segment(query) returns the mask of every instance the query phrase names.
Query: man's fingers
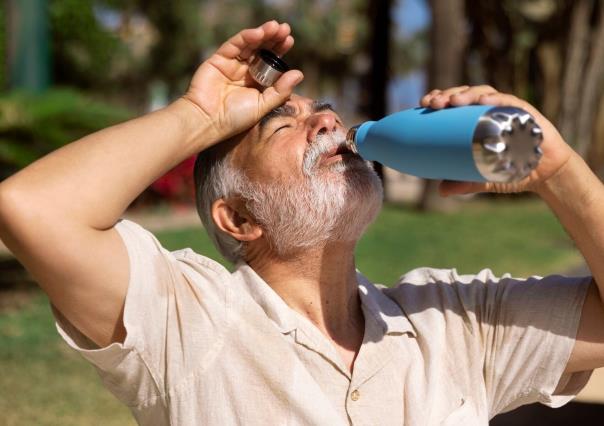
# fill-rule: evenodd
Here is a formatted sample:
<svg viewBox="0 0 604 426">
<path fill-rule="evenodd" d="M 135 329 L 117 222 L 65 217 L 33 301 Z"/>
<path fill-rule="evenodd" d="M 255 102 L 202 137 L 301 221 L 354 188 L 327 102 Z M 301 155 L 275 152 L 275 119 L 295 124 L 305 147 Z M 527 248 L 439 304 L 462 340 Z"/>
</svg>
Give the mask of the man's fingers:
<svg viewBox="0 0 604 426">
<path fill-rule="evenodd" d="M 272 49 L 274 53 L 281 57 L 282 56 L 284 55 L 293 47 L 294 43 L 294 38 L 290 35 L 283 40 L 283 41 L 276 44 Z"/>
<path fill-rule="evenodd" d="M 240 59 L 247 60 L 253 51 L 257 49 L 264 44 L 275 43 L 273 39 L 280 31 L 285 32 L 285 30 L 274 20 L 265 23 L 258 27 L 253 29 L 246 29 L 241 31 L 232 37 L 219 48 L 216 53 L 228 59 Z"/>
<path fill-rule="evenodd" d="M 289 98 L 292 93 L 294 88 L 303 80 L 304 76 L 299 70 L 290 70 L 282 75 L 274 84 L 263 91 L 261 97 L 260 114 L 263 115 L 282 104 Z"/>
<path fill-rule="evenodd" d="M 496 93 L 486 94 L 479 96 L 478 103 L 486 105 L 503 106 L 511 106 L 521 108 L 528 112 L 535 117 L 541 117 L 541 113 L 529 103 L 513 95 L 508 94 Z"/>
<path fill-rule="evenodd" d="M 276 27 L 271 24 L 265 35 L 261 44 L 250 45 L 245 48 L 239 56 L 239 58 L 248 61 L 258 49 L 263 48 L 273 51 L 279 56 L 281 56 L 287 52 L 293 45 L 293 37 L 290 35 L 291 29 L 288 23 L 282 23 Z M 280 47 L 287 41 L 285 48 Z M 288 39 L 292 41 L 287 42 Z"/>
<path fill-rule="evenodd" d="M 479 86 L 463 86 L 455 87 L 444 90 L 433 90 L 422 98 L 420 103 L 424 107 L 429 107 L 435 109 L 439 109 L 451 106 L 460 106 L 474 104 L 480 104 L 498 106 L 512 106 L 524 109 L 535 117 L 542 117 L 538 110 L 524 100 L 520 99 L 513 95 L 505 94 L 497 92 L 494 88 L 488 85 L 483 85 Z"/>
<path fill-rule="evenodd" d="M 422 98 L 421 103 L 422 106 L 438 109 L 453 105 L 454 106 L 476 103 L 481 95 L 493 93 L 497 93 L 495 89 L 488 85 L 476 86 L 471 87 L 467 85 L 463 85 L 442 90 L 433 90 Z"/>
<path fill-rule="evenodd" d="M 422 105 L 428 107 L 434 108 L 436 109 L 443 108 L 450 105 L 450 100 L 451 96 L 462 91 L 466 90 L 469 86 L 465 85 L 463 86 L 454 87 L 444 90 L 439 90 L 431 92 L 422 99 Z"/>
<path fill-rule="evenodd" d="M 289 24 L 285 23 L 281 23 L 275 35 L 263 46 L 267 49 L 272 51 L 279 56 L 284 55 L 293 45 L 293 37 L 290 35 L 291 31 Z"/>
<path fill-rule="evenodd" d="M 267 49 L 275 51 L 275 46 L 278 44 L 283 42 L 291 33 L 291 29 L 288 23 L 281 23 L 278 28 L 277 32 L 274 35 L 266 45 Z"/>
<path fill-rule="evenodd" d="M 490 190 L 489 183 L 471 182 L 466 182 L 443 180 L 439 185 L 439 192 L 441 196 L 459 195 L 483 192 L 487 192 Z"/>
<path fill-rule="evenodd" d="M 428 107 L 432 98 L 437 95 L 442 91 L 438 89 L 434 89 L 423 97 L 422 98 L 420 102 L 420 105 L 424 107 Z"/>
<path fill-rule="evenodd" d="M 475 104 L 479 102 L 479 98 L 482 96 L 499 93 L 495 89 L 488 85 L 482 85 L 476 86 L 469 87 L 452 95 L 450 100 L 452 105 L 457 106 Z"/>
<path fill-rule="evenodd" d="M 235 59 L 239 57 L 244 58 L 240 55 L 249 47 L 259 46 L 262 41 L 264 33 L 260 26 L 259 28 L 242 30 L 237 34 L 221 45 L 221 46 L 215 53 L 227 59 Z"/>
</svg>

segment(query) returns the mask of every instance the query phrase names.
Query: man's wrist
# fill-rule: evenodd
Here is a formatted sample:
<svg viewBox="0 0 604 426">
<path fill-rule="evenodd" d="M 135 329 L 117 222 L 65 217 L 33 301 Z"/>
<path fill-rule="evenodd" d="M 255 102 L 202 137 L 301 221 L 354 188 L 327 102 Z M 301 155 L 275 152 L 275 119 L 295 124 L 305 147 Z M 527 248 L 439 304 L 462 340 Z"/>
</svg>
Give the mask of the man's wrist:
<svg viewBox="0 0 604 426">
<path fill-rule="evenodd" d="M 601 184 L 585 162 L 577 153 L 573 152 L 564 165 L 553 175 L 539 185 L 534 190 L 540 197 L 550 204 L 553 202 L 561 202 L 565 204 L 584 204 L 589 202 L 601 188 Z"/>
<path fill-rule="evenodd" d="M 183 96 L 166 107 L 165 111 L 173 115 L 179 122 L 185 136 L 187 145 L 196 153 L 197 153 L 217 143 L 221 140 L 221 136 L 215 123 L 213 118 L 208 115 L 192 101 L 185 96 Z"/>
</svg>

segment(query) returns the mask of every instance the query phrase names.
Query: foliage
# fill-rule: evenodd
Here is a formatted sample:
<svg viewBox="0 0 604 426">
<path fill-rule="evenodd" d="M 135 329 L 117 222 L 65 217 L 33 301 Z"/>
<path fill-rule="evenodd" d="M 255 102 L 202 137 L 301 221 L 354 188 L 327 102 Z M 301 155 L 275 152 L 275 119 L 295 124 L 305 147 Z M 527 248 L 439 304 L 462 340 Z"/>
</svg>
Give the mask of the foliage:
<svg viewBox="0 0 604 426">
<path fill-rule="evenodd" d="M 0 2 L 0 67 L 0 88 L 4 88 L 7 82 L 7 77 L 6 73 L 7 65 L 7 52 L 6 21 L 7 23 L 6 12 L 6 2 Z"/>
<path fill-rule="evenodd" d="M 78 138 L 128 118 L 131 114 L 123 109 L 92 100 L 72 90 L 62 89 L 54 89 L 40 95 L 29 94 L 22 92 L 13 92 L 0 96 L 0 174 L 0 179 L 4 178 L 38 158 Z"/>
<path fill-rule="evenodd" d="M 400 38 L 393 41 L 391 51 L 392 65 L 395 72 L 402 76 L 425 68 L 429 54 L 429 38 L 428 31 L 425 29 L 416 32 L 411 36 L 407 38 Z"/>
<path fill-rule="evenodd" d="M 295 66 L 315 64 L 321 69 L 328 67 L 339 70 L 337 78 L 332 77 L 332 84 L 338 85 L 343 75 L 352 74 L 355 55 L 363 50 L 368 32 L 365 14 L 366 1 L 304 0 L 294 2 L 261 0 L 215 1 L 185 0 L 174 2 L 139 0 L 50 0 L 50 11 L 55 79 L 58 83 L 74 85 L 80 88 L 106 91 L 123 96 L 136 105 L 142 105 L 151 85 L 158 80 L 166 84 L 170 99 L 184 91 L 194 70 L 205 57 L 229 37 L 243 28 L 256 26 L 269 19 L 285 20 L 291 24 L 296 38 L 296 47 L 288 56 L 288 61 Z M 113 15 L 113 25 L 103 23 L 98 18 L 103 15 Z M 136 52 L 135 43 L 146 45 L 142 52 Z"/>
<path fill-rule="evenodd" d="M 120 57 L 120 53 L 125 48 L 116 35 L 108 31 L 101 26 L 94 13 L 95 0 L 51 0 L 49 4 L 49 19 L 52 38 L 53 77 L 56 84 L 67 84 L 82 88 L 96 88 L 110 85 L 115 76 L 113 71 L 115 59 Z"/>
<path fill-rule="evenodd" d="M 520 2 L 512 0 L 489 2 L 477 0 L 465 0 L 470 32 L 469 58 L 467 71 L 473 83 L 488 83 L 502 91 L 510 92 L 531 102 L 556 124 L 567 142 L 595 168 L 604 164 L 604 159 L 598 151 L 603 152 L 600 135 L 604 132 L 604 120 L 597 116 L 604 117 L 604 78 L 601 70 L 604 65 L 604 7 L 601 2 L 589 0 L 533 0 Z"/>
</svg>

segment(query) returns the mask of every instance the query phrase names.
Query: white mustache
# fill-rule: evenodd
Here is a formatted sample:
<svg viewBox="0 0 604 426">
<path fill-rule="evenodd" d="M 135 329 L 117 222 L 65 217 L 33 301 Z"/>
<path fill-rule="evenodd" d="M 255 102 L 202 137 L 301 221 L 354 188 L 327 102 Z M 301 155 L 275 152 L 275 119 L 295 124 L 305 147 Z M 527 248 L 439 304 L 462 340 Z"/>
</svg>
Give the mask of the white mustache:
<svg viewBox="0 0 604 426">
<path fill-rule="evenodd" d="M 329 152 L 335 148 L 346 147 L 346 135 L 343 131 L 339 130 L 334 132 L 319 134 L 305 152 L 303 160 L 303 171 L 308 175 L 310 175 L 312 171 L 317 165 L 323 155 Z"/>
</svg>

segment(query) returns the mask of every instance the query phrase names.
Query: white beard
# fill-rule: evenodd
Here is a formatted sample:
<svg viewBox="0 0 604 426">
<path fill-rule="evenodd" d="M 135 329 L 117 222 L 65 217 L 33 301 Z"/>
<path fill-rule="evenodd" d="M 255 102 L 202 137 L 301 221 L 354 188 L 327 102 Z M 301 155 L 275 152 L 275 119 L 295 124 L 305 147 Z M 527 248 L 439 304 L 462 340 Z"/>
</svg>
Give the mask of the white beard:
<svg viewBox="0 0 604 426">
<path fill-rule="evenodd" d="M 261 227 L 275 255 L 281 258 L 289 258 L 306 249 L 316 247 L 332 242 L 356 242 L 370 223 L 375 219 L 381 207 L 383 194 L 381 182 L 369 163 L 356 156 L 347 156 L 341 161 L 323 167 L 319 164 L 323 154 L 331 149 L 344 143 L 346 137 L 342 132 L 332 133 L 318 136 L 305 152 L 303 165 L 304 179 L 293 178 L 288 181 L 279 181 L 268 184 L 260 184 L 244 179 L 241 183 L 241 196 L 245 199 L 248 210 Z"/>
</svg>

